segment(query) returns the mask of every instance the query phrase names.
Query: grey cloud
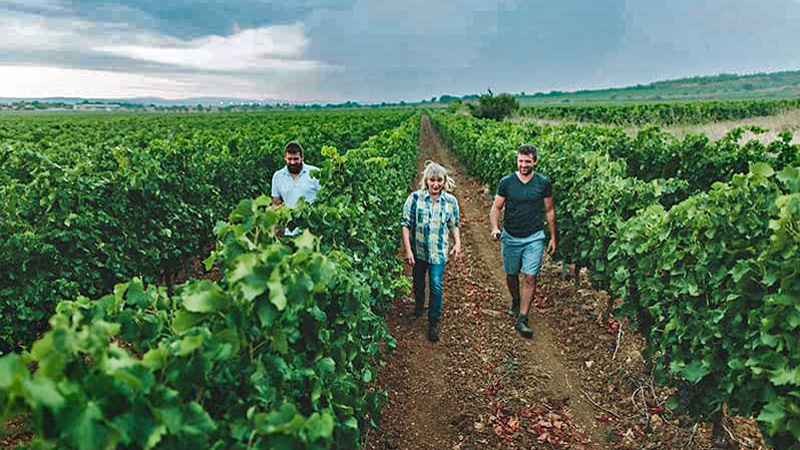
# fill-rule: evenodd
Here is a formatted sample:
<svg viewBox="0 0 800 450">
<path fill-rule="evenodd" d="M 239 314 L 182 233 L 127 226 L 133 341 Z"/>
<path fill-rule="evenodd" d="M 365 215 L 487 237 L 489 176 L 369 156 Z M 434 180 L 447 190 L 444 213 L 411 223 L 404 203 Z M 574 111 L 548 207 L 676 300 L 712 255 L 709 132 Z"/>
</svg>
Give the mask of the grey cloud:
<svg viewBox="0 0 800 450">
<path fill-rule="evenodd" d="M 800 4 L 792 0 L 778 0 L 765 4 L 748 0 L 708 0 L 700 2 L 692 0 L 679 0 L 657 5 L 645 0 L 628 0 L 626 10 L 626 35 L 619 48 L 608 54 L 603 65 L 594 75 L 594 85 L 626 85 L 678 77 L 727 72 L 747 73 L 760 71 L 795 70 L 800 66 L 800 54 L 794 50 L 800 45 L 800 32 L 794 24 L 795 18 L 800 17 Z"/>
<path fill-rule="evenodd" d="M 15 11 L 38 14 L 48 17 L 74 17 L 80 19 L 99 22 L 124 22 L 137 29 L 156 31 L 161 34 L 189 38 L 210 35 L 228 35 L 240 28 L 247 28 L 294 23 L 303 20 L 312 10 L 333 10 L 348 7 L 350 1 L 330 0 L 274 1 L 270 0 L 209 0 L 201 3 L 191 0 L 166 0 L 160 1 L 138 0 L 119 0 L 113 3 L 106 0 L 82 0 L 66 2 L 51 0 L 20 1 L 13 0 L 5 8 Z"/>
<path fill-rule="evenodd" d="M 151 74 L 188 73 L 195 73 L 200 71 L 178 66 L 142 61 L 108 53 L 79 51 L 75 50 L 53 51 L 35 50 L 33 51 L 5 51 L 0 54 L 0 65 L 22 65 L 48 67 L 55 67 L 75 69 L 98 70 L 113 72 Z"/>
<path fill-rule="evenodd" d="M 793 0 L 773 0 L 767 6 L 754 0 L 674 0 L 660 5 L 647 0 L 482 0 L 302 0 L 210 1 L 88 0 L 6 0 L 0 7 L 0 22 L 9 17 L 20 22 L 39 20 L 43 34 L 36 46 L 24 39 L 0 41 L 0 65 L 24 64 L 150 74 L 168 77 L 221 77 L 258 91 L 285 90 L 288 97 L 337 101 L 416 100 L 446 93 L 454 95 L 484 91 L 488 86 L 496 91 L 529 92 L 614 86 L 643 83 L 676 76 L 798 68 L 800 64 L 800 32 L 791 20 L 800 17 L 800 4 Z M 323 70 L 302 72 L 271 69 L 221 71 L 211 67 L 201 69 L 151 62 L 94 50 L 124 47 L 189 48 L 205 35 L 227 36 L 250 28 L 301 23 L 309 44 L 300 46 L 295 59 L 322 63 Z"/>
<path fill-rule="evenodd" d="M 68 13 L 70 9 L 62 0 L 7 0 L 3 3 L 3 7 L 10 11 L 42 15 L 59 16 Z"/>
<path fill-rule="evenodd" d="M 357 1 L 352 11 L 324 15 L 311 15 L 308 23 L 312 57 L 347 67 L 345 79 L 336 79 L 337 86 L 357 98 L 374 98 L 375 84 L 380 84 L 387 94 L 423 99 L 444 92 L 476 92 L 491 87 L 509 91 L 532 91 L 535 87 L 571 83 L 587 75 L 586 68 L 602 64 L 606 54 L 616 48 L 625 31 L 625 2 L 618 0 L 601 3 L 584 0 L 567 0 L 556 3 L 502 1 L 498 2 L 438 2 L 429 7 L 427 1 L 413 0 L 406 13 L 373 6 L 371 2 Z"/>
<path fill-rule="evenodd" d="M 319 77 L 315 74 L 304 74 L 294 70 L 290 75 L 286 70 L 265 68 L 238 70 L 217 70 L 213 68 L 197 68 L 189 66 L 182 66 L 141 60 L 104 52 L 86 52 L 70 50 L 56 52 L 37 50 L 35 51 L 7 51 L 0 53 L 0 66 L 33 66 L 91 70 L 108 72 L 127 73 L 133 73 L 145 75 L 173 75 L 180 74 L 184 75 L 201 74 L 220 76 L 263 78 L 269 81 L 276 81 L 282 78 L 291 79 L 302 78 L 306 80 L 313 80 Z"/>
</svg>

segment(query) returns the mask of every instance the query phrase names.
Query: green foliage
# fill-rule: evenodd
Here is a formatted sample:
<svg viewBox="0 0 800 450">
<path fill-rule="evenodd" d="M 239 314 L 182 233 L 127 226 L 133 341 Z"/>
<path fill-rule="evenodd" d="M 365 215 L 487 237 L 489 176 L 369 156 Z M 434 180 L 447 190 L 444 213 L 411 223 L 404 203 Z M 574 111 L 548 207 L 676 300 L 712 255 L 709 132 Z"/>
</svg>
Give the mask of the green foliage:
<svg viewBox="0 0 800 450">
<path fill-rule="evenodd" d="M 749 165 L 756 162 L 767 162 L 776 167 L 782 167 L 791 162 L 788 156 L 799 147 L 790 145 L 791 134 L 788 141 L 775 141 L 767 147 L 757 141 L 752 140 L 742 145 L 737 144 L 746 128 L 757 133 L 765 131 L 754 127 L 739 127 L 730 131 L 720 140 L 711 143 L 705 135 L 688 135 L 682 140 L 678 140 L 668 133 L 660 131 L 657 127 L 647 126 L 638 132 L 635 139 L 613 153 L 615 157 L 623 158 L 628 162 L 630 175 L 645 180 L 657 178 L 675 177 L 686 181 L 690 187 L 688 193 L 708 190 L 714 182 L 729 180 L 734 174 L 747 172 Z M 776 159 L 774 155 L 784 155 L 785 160 Z"/>
<path fill-rule="evenodd" d="M 95 298 L 112 289 L 114 284 L 138 275 L 148 282 L 170 283 L 186 270 L 185 264 L 189 257 L 203 254 L 213 241 L 212 226 L 242 199 L 268 192 L 271 173 L 282 165 L 282 148 L 288 140 L 299 139 L 307 149 L 307 160 L 314 164 L 322 158 L 320 150 L 328 144 L 343 149 L 353 148 L 375 133 L 396 126 L 412 113 L 406 111 L 237 114 L 189 116 L 160 115 L 62 116 L 0 116 L 0 306 L 0 353 L 27 346 L 43 328 L 57 301 L 83 295 Z"/>
<path fill-rule="evenodd" d="M 729 183 L 714 185 L 711 190 L 694 196 L 668 210 L 653 208 L 643 211 L 623 226 L 608 256 L 617 268 L 611 290 L 625 295 L 624 311 L 648 338 L 650 353 L 659 355 L 656 376 L 681 388 L 673 405 L 697 416 L 709 416 L 727 404 L 733 412 L 744 415 L 756 414 L 768 436 L 774 438 L 776 448 L 789 448 L 776 443 L 800 440 L 800 413 L 797 398 L 800 381 L 795 375 L 800 363 L 797 335 L 800 324 L 800 289 L 797 259 L 800 249 L 800 235 L 796 232 L 800 217 L 798 168 L 787 168 L 776 174 L 767 164 L 754 164 L 749 174 L 734 176 Z"/>
<path fill-rule="evenodd" d="M 93 301 L 85 297 L 60 302 L 50 320 L 51 329 L 28 352 L 0 357 L 0 398 L 3 414 L 30 411 L 35 434 L 31 448 L 95 449 L 99 448 L 216 449 L 279 448 L 305 449 L 358 448 L 362 430 L 377 423 L 386 394 L 369 388 L 383 350 L 395 346 L 382 318 L 377 315 L 406 285 L 396 279 L 401 270 L 394 241 L 385 237 L 397 234 L 396 215 L 413 174 L 419 117 L 412 117 L 400 127 L 371 138 L 363 146 L 341 155 L 332 147 L 322 149 L 326 159 L 320 166 L 321 192 L 313 206 L 303 202 L 297 209 L 272 208 L 268 195 L 242 201 L 215 229 L 218 244 L 205 263 L 219 267 L 225 277 L 220 282 L 193 280 L 181 285 L 171 297 L 163 287 L 147 286 L 139 279 L 115 287 L 114 293 Z M 281 239 L 273 234 L 293 219 L 306 229 L 297 238 Z M 132 351 L 120 346 L 120 340 L 134 345 Z"/>
<path fill-rule="evenodd" d="M 666 126 L 681 124 L 699 124 L 731 120 L 738 120 L 753 117 L 775 115 L 791 109 L 800 108 L 800 100 L 794 99 L 788 100 L 754 100 L 677 102 L 659 103 L 654 102 L 644 103 L 617 104 L 613 103 L 597 104 L 539 105 L 522 108 L 521 115 L 546 119 L 569 121 L 602 123 L 620 126 L 638 126 L 650 124 Z"/>
<path fill-rule="evenodd" d="M 472 110 L 472 114 L 478 118 L 485 118 L 492 119 L 499 121 L 514 114 L 518 110 L 519 106 L 516 100 L 511 94 L 503 93 L 496 96 L 490 94 L 481 95 L 477 106 Z"/>
<path fill-rule="evenodd" d="M 621 131 L 578 126 L 544 127 L 497 124 L 441 113 L 433 116 L 437 126 L 471 171 L 490 184 L 514 170 L 514 149 L 524 140 L 538 145 L 541 159 L 536 169 L 553 179 L 559 231 L 559 258 L 587 268 L 594 284 L 625 300 L 619 312 L 628 316 L 648 340 L 647 357 L 655 357 L 655 379 L 678 388 L 670 406 L 708 420 L 727 405 L 733 413 L 756 416 L 768 441 L 777 448 L 794 448 L 800 445 L 800 332 L 800 170 L 797 166 L 797 148 L 785 137 L 766 148 L 757 144 L 736 145 L 738 130 L 712 146 L 703 135 L 676 144 L 654 128 L 643 130 L 632 143 Z M 749 160 L 753 163 L 749 170 L 735 171 Z"/>
</svg>

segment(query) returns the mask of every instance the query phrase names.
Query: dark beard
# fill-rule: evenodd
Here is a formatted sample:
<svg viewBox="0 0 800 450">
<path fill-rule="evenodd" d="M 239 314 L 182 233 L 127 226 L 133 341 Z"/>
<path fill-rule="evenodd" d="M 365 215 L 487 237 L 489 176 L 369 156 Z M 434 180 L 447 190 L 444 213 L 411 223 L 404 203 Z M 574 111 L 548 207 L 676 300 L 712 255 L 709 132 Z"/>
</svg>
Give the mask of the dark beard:
<svg viewBox="0 0 800 450">
<path fill-rule="evenodd" d="M 290 173 L 295 174 L 299 174 L 302 170 L 303 165 L 304 164 L 301 163 L 297 164 L 287 164 L 287 168 Z"/>
</svg>

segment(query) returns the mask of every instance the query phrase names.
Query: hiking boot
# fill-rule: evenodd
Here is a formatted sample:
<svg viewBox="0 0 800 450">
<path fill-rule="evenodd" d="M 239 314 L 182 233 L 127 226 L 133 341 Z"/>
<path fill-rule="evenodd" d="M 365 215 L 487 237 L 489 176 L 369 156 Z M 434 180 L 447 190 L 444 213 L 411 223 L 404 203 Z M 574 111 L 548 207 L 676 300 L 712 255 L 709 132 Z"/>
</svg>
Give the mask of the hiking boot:
<svg viewBox="0 0 800 450">
<path fill-rule="evenodd" d="M 512 297 L 512 301 L 511 306 L 507 313 L 510 317 L 516 318 L 518 316 L 520 307 L 520 300 L 519 298 L 513 299 Z"/>
<path fill-rule="evenodd" d="M 527 338 L 532 338 L 533 334 L 533 330 L 528 326 L 528 320 L 527 316 L 519 314 L 517 318 L 514 329 L 518 331 L 521 336 Z"/>
<path fill-rule="evenodd" d="M 428 340 L 432 342 L 439 342 L 439 319 L 433 320 L 429 320 L 428 335 Z"/>
</svg>

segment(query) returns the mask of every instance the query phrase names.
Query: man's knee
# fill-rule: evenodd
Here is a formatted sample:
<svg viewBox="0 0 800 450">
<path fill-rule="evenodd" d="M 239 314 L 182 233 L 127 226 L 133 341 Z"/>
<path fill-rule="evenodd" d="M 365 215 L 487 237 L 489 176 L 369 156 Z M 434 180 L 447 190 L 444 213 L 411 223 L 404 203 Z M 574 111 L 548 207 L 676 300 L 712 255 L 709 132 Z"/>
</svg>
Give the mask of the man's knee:
<svg viewBox="0 0 800 450">
<path fill-rule="evenodd" d="M 524 282 L 526 286 L 530 286 L 532 287 L 536 285 L 537 280 L 537 276 L 528 274 L 523 274 L 523 276 Z"/>
</svg>

